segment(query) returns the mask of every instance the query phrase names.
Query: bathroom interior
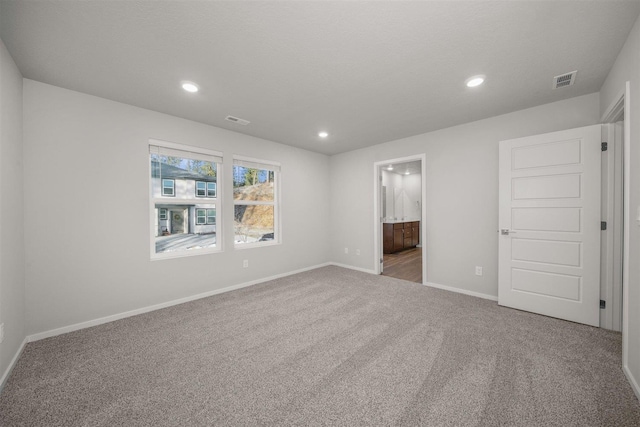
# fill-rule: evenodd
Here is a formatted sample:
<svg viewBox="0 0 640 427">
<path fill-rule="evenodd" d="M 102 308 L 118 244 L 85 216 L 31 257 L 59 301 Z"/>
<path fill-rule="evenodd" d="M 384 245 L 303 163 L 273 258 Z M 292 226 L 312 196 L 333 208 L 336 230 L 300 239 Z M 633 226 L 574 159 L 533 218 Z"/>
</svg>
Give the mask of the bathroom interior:
<svg viewBox="0 0 640 427">
<path fill-rule="evenodd" d="M 383 253 L 381 274 L 387 276 L 414 282 L 422 283 L 422 251 L 421 232 L 422 189 L 421 160 L 415 160 L 401 163 L 391 163 L 380 168 L 381 181 L 382 217 L 382 237 Z"/>
</svg>

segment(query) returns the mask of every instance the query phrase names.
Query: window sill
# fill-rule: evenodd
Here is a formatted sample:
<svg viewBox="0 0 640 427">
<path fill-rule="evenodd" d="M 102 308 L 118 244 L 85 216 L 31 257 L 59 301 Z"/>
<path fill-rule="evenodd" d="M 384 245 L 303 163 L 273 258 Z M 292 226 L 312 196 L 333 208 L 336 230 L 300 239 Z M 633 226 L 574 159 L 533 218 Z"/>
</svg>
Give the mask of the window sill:
<svg viewBox="0 0 640 427">
<path fill-rule="evenodd" d="M 190 251 L 172 252 L 152 253 L 150 259 L 152 261 L 158 261 L 168 259 L 182 258 L 189 257 L 219 253 L 224 252 L 219 248 L 214 248 L 210 249 L 198 249 Z"/>
<path fill-rule="evenodd" d="M 269 246 L 274 246 L 279 245 L 282 243 L 279 241 L 274 241 L 276 240 L 272 241 L 268 241 L 260 242 L 248 243 L 240 244 L 234 243 L 234 250 L 240 250 L 257 248 Z"/>
</svg>

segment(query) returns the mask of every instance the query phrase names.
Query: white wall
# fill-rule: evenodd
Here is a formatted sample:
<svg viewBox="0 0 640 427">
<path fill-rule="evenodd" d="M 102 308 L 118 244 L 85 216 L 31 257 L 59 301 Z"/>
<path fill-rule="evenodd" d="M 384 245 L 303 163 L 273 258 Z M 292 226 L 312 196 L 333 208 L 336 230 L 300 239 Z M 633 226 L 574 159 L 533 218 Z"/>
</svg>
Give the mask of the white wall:
<svg viewBox="0 0 640 427">
<path fill-rule="evenodd" d="M 22 143 L 22 101 L 23 79 L 13 60 L 5 47 L 4 43 L 0 39 L 0 322 L 5 324 L 5 336 L 0 348 L 0 376 L 4 375 L 12 360 L 19 350 L 25 337 L 24 252 L 23 235 L 23 166 Z"/>
<path fill-rule="evenodd" d="M 25 223 L 27 331 L 29 335 L 83 322 L 324 263 L 329 261 L 327 232 L 329 212 L 329 158 L 323 155 L 75 92 L 24 79 L 24 115 L 25 207 Z M 232 193 L 228 191 L 223 195 L 224 206 L 219 212 L 219 224 L 224 224 L 224 252 L 176 259 L 150 261 L 150 237 L 148 139 L 154 138 L 222 151 L 225 159 L 219 191 L 228 190 L 232 180 L 231 160 L 234 154 L 281 162 L 282 168 L 282 245 L 234 251 Z M 243 259 L 249 259 L 249 268 L 242 269 Z"/>
<path fill-rule="evenodd" d="M 423 202 L 426 207 L 426 240 L 423 245 L 427 252 L 427 281 L 497 297 L 498 234 L 498 141 L 507 139 L 594 124 L 599 122 L 599 94 L 591 94 L 391 142 L 331 157 L 331 257 L 333 261 L 369 270 L 374 270 L 373 216 L 374 162 L 426 153 L 426 198 Z M 344 254 L 343 247 L 361 249 L 361 256 L 357 256 L 354 251 Z M 474 275 L 474 266 L 484 266 L 483 277 Z"/>
<path fill-rule="evenodd" d="M 640 228 L 635 220 L 640 206 L 640 17 L 636 22 L 626 42 L 618 56 L 601 89 L 600 96 L 600 111 L 602 115 L 625 87 L 625 83 L 629 80 L 631 90 L 630 99 L 631 105 L 630 112 L 630 138 L 631 142 L 630 163 L 630 209 L 631 213 L 629 234 L 630 238 L 629 259 L 628 313 L 629 317 L 627 374 L 631 376 L 636 392 L 640 393 L 638 385 L 640 381 L 640 310 L 640 261 Z"/>
</svg>

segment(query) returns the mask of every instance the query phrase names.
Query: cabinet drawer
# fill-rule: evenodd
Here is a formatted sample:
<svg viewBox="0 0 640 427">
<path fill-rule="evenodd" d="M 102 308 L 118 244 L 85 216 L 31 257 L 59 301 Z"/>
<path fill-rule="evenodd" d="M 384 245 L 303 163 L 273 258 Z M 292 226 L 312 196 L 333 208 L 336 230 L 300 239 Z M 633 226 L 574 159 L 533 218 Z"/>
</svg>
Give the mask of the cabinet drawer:
<svg viewBox="0 0 640 427">
<path fill-rule="evenodd" d="M 393 228 L 396 229 L 403 229 L 404 227 L 404 223 L 395 223 L 394 225 L 393 223 Z"/>
</svg>

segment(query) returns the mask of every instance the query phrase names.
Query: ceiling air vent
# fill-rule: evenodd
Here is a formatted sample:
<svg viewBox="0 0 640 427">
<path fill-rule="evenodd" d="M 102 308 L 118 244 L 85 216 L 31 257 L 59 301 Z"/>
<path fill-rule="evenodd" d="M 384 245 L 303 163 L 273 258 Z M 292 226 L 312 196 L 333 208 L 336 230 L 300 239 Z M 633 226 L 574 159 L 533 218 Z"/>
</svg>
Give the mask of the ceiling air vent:
<svg viewBox="0 0 640 427">
<path fill-rule="evenodd" d="M 225 120 L 246 126 L 247 125 L 250 123 L 248 120 L 243 119 L 232 116 L 227 116 L 225 119 Z"/>
<path fill-rule="evenodd" d="M 559 88 L 574 85 L 575 81 L 577 70 L 567 73 L 561 75 L 553 77 L 552 89 L 556 89 Z"/>
</svg>

